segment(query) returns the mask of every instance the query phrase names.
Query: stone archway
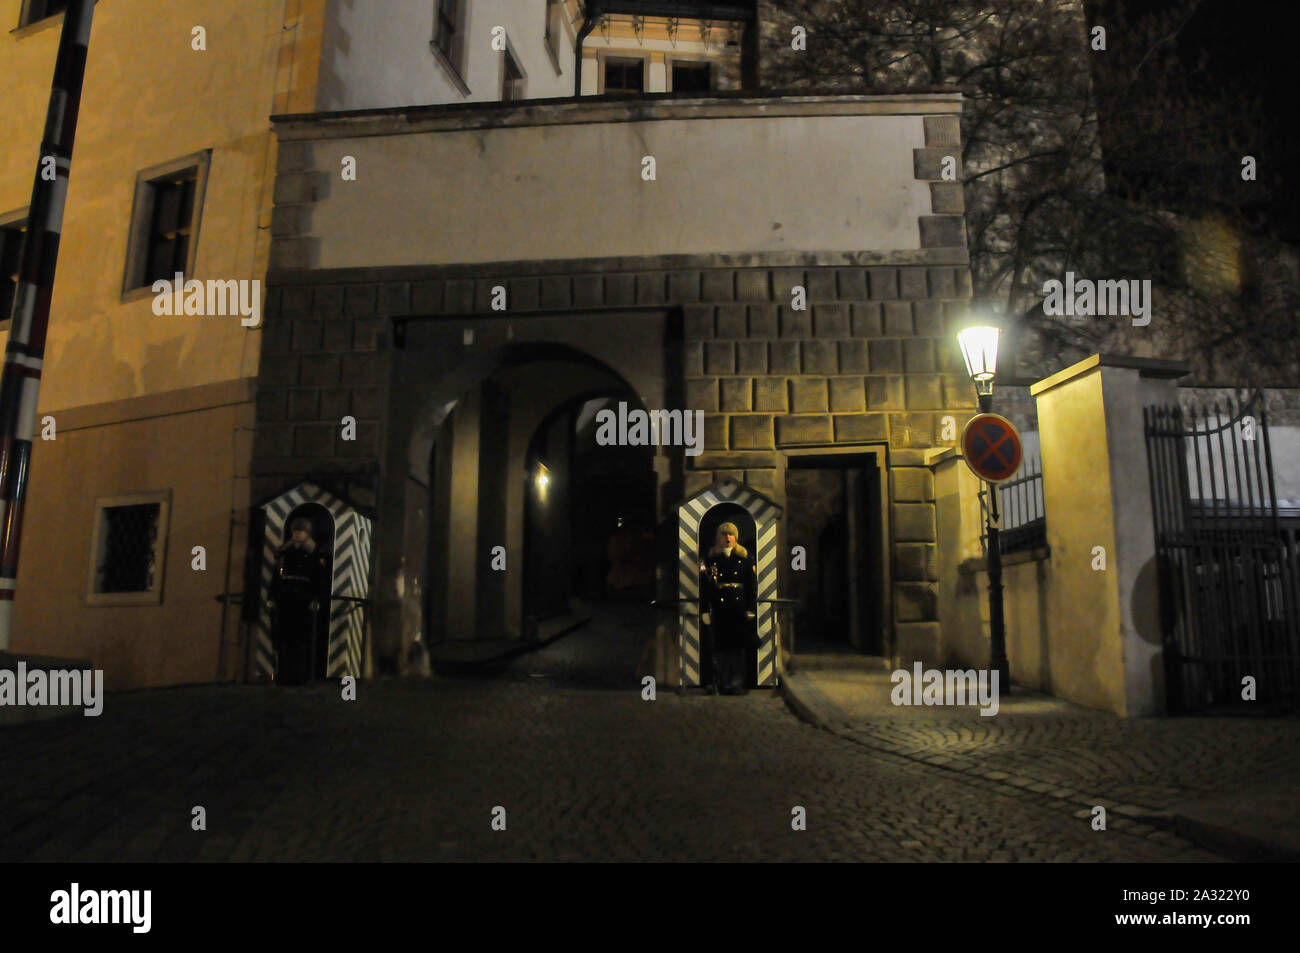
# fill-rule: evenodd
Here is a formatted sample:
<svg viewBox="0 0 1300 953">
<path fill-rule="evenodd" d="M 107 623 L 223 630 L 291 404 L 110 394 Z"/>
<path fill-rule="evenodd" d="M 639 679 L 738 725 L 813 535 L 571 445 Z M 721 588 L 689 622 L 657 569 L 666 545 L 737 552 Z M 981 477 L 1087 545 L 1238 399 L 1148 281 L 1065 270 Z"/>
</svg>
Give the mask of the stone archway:
<svg viewBox="0 0 1300 953">
<path fill-rule="evenodd" d="M 544 420 L 565 405 L 599 392 L 642 403 L 640 395 L 621 374 L 581 350 L 552 342 L 517 342 L 486 353 L 434 382 L 423 402 L 425 418 L 412 424 L 406 461 L 407 492 L 401 580 L 403 654 L 414 640 L 432 644 L 450 639 L 524 637 L 525 484 L 530 443 Z M 503 558 L 505 571 L 489 570 L 494 558 Z"/>
</svg>

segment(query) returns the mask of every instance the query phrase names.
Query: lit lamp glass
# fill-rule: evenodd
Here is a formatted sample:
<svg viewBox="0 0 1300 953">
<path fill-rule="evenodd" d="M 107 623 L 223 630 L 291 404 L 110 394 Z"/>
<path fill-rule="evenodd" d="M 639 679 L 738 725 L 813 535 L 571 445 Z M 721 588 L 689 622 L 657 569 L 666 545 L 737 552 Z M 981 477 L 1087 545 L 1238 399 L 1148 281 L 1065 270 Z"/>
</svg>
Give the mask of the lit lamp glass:
<svg viewBox="0 0 1300 953">
<path fill-rule="evenodd" d="M 535 478 L 535 483 L 539 498 L 545 501 L 547 494 L 547 489 L 551 480 L 549 470 L 544 464 L 539 461 L 537 465 L 537 472 Z"/>
<path fill-rule="evenodd" d="M 977 392 L 982 395 L 991 395 L 995 375 L 1000 329 L 992 326 L 977 326 L 964 329 L 957 336 L 968 374 L 976 386 Z"/>
</svg>

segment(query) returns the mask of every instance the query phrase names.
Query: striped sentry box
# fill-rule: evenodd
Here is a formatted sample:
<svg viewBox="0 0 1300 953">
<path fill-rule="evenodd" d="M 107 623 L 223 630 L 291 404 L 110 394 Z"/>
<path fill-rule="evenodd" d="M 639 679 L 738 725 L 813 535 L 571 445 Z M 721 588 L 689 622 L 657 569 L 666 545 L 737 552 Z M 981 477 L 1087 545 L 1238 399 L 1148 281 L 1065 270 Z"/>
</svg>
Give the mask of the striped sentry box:
<svg viewBox="0 0 1300 953">
<path fill-rule="evenodd" d="M 700 527 L 706 513 L 718 504 L 735 503 L 745 508 L 754 519 L 756 528 L 757 616 L 760 646 L 757 651 L 757 684 L 762 687 L 775 687 L 777 679 L 777 647 L 775 618 L 772 606 L 761 600 L 776 598 L 777 584 L 776 539 L 777 524 L 783 511 L 777 504 L 755 491 L 733 480 L 724 480 L 713 484 L 679 504 L 678 554 L 679 558 L 679 646 L 683 686 L 694 687 L 700 686 L 700 627 L 699 608 Z"/>
<path fill-rule="evenodd" d="M 369 584 L 372 522 L 347 503 L 313 484 L 304 482 L 262 505 L 265 513 L 255 667 L 255 678 L 269 681 L 274 671 L 274 654 L 269 610 L 267 604 L 270 584 L 275 565 L 277 549 L 284 539 L 285 524 L 291 512 L 303 503 L 314 502 L 324 507 L 333 517 L 335 527 L 332 578 L 332 595 L 366 598 Z M 330 608 L 329 641 L 326 677 L 337 678 L 347 675 L 360 678 L 364 667 L 363 648 L 365 609 L 354 602 L 332 601 Z"/>
</svg>

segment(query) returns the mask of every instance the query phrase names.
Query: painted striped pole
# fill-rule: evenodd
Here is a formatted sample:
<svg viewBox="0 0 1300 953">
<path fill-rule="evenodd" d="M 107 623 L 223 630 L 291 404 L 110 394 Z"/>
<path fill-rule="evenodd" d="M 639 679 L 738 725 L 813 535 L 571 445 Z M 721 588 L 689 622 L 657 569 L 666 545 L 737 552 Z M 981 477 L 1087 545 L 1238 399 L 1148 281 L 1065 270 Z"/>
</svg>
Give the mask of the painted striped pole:
<svg viewBox="0 0 1300 953">
<path fill-rule="evenodd" d="M 9 649 L 24 504 L 29 476 L 39 390 L 56 264 L 95 0 L 69 0 L 57 52 L 46 123 L 30 201 L 27 227 L 20 246 L 18 278 L 0 388 L 0 650 Z"/>
</svg>

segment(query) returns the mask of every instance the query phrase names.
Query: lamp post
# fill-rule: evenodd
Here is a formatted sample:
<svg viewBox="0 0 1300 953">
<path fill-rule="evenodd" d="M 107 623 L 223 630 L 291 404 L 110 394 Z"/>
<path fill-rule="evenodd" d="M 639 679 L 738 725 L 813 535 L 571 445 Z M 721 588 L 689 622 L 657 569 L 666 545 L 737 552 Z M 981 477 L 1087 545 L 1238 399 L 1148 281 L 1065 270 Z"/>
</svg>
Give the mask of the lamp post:
<svg viewBox="0 0 1300 953">
<path fill-rule="evenodd" d="M 1009 664 L 1006 654 L 1001 557 L 998 524 L 1000 520 L 997 485 L 986 482 L 989 503 L 986 510 L 987 568 L 989 579 L 989 604 L 991 647 L 990 669 L 999 672 L 999 693 L 1010 694 L 1010 679 Z M 957 336 L 968 374 L 975 386 L 981 413 L 990 413 L 1000 331 L 996 326 L 977 326 L 964 329 Z"/>
</svg>

